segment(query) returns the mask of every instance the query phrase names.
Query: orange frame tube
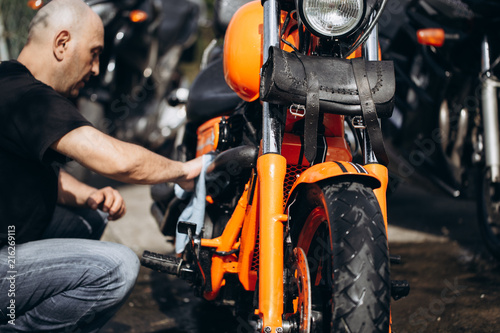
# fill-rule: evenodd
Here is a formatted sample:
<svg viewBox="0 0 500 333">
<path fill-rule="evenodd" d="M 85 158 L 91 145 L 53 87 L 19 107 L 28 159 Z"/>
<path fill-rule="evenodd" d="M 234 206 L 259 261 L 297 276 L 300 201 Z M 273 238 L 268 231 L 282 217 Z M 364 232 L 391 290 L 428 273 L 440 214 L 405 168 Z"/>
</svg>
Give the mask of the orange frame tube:
<svg viewBox="0 0 500 333">
<path fill-rule="evenodd" d="M 258 247 L 257 238 L 259 218 L 259 199 L 258 195 L 259 191 L 259 185 L 256 175 L 249 186 L 254 186 L 254 189 L 247 192 L 252 195 L 252 202 L 248 202 L 249 205 L 243 225 L 241 233 L 240 249 L 238 261 L 239 265 L 238 275 L 241 283 L 246 290 L 255 291 L 257 276 L 257 271 L 252 267 L 255 257 L 258 257 L 258 252 L 256 255 L 255 250 L 259 251 Z"/>
<path fill-rule="evenodd" d="M 240 198 L 238 204 L 226 226 L 221 236 L 214 239 L 201 239 L 201 247 L 212 247 L 219 251 L 226 252 L 232 250 L 237 240 L 241 230 L 248 205 L 248 191 L 249 185 L 247 184 L 244 192 Z M 213 255 L 211 269 L 212 291 L 208 292 L 204 292 L 204 298 L 208 300 L 214 300 L 217 296 L 223 283 L 224 274 L 227 272 L 235 273 L 238 269 L 238 258 L 234 255 L 225 256 Z"/>
<path fill-rule="evenodd" d="M 259 229 L 260 241 L 259 284 L 259 314 L 262 320 L 264 330 L 275 333 L 277 328 L 282 328 L 283 302 L 284 291 L 283 290 L 283 271 L 284 267 L 283 258 L 283 222 L 287 221 L 287 216 L 283 214 L 283 187 L 286 170 L 286 160 L 283 156 L 276 154 L 267 154 L 259 157 L 257 163 L 257 169 L 260 188 L 259 194 L 260 204 L 260 231 Z"/>
</svg>

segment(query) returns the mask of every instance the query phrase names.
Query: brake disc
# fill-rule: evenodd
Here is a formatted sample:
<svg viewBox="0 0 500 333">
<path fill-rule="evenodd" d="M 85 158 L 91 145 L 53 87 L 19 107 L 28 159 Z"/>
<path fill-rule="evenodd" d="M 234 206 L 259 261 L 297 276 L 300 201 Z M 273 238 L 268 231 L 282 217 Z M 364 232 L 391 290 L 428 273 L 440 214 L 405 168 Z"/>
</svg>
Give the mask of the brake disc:
<svg viewBox="0 0 500 333">
<path fill-rule="evenodd" d="M 290 317 L 297 325 L 299 333 L 311 333 L 311 316 L 312 312 L 311 307 L 311 291 L 310 276 L 307 258 L 303 248 L 298 247 L 293 250 L 293 265 L 292 263 L 293 282 L 296 288 L 297 293 L 293 301 L 294 309 L 295 313 L 290 316 Z"/>
</svg>

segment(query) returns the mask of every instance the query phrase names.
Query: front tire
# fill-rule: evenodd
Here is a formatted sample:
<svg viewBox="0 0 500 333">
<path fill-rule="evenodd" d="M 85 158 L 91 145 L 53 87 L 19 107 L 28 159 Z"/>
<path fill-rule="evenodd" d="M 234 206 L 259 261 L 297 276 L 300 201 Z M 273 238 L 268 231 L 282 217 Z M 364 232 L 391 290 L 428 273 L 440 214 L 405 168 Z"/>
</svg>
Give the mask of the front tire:
<svg viewBox="0 0 500 333">
<path fill-rule="evenodd" d="M 388 247 L 384 221 L 377 201 L 371 189 L 359 183 L 326 181 L 316 184 L 307 185 L 306 191 L 298 194 L 294 203 L 290 205 L 291 227 L 291 235 L 294 246 L 301 247 L 306 252 L 309 265 L 311 285 L 312 311 L 316 313 L 315 318 L 321 318 L 313 323 L 311 332 L 365 332 L 369 333 L 380 332 L 389 333 L 390 309 L 390 284 Z"/>
<path fill-rule="evenodd" d="M 478 202 L 477 201 L 478 213 L 478 222 L 481 235 L 486 245 L 490 252 L 496 259 L 500 260 L 500 184 L 491 182 L 491 174 L 488 168 L 480 174 Z"/>
</svg>

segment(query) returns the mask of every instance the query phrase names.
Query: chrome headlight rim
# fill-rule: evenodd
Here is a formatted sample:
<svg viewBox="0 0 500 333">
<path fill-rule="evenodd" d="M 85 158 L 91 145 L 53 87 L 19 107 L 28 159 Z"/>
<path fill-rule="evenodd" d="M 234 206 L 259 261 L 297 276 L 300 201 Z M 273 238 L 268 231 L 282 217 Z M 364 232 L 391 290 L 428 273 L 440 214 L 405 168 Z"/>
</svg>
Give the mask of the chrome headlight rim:
<svg viewBox="0 0 500 333">
<path fill-rule="evenodd" d="M 309 31 L 318 37 L 335 38 L 346 36 L 356 31 L 360 24 L 365 18 L 365 12 L 366 8 L 364 0 L 351 0 L 351 2 L 355 3 L 360 7 L 355 17 L 352 21 L 345 25 L 341 28 L 334 31 L 330 31 L 314 22 L 304 8 L 306 3 L 312 0 L 298 0 L 298 11 L 301 19 L 304 24 Z M 346 0 L 330 0 L 331 4 L 338 3 L 342 2 Z"/>
</svg>

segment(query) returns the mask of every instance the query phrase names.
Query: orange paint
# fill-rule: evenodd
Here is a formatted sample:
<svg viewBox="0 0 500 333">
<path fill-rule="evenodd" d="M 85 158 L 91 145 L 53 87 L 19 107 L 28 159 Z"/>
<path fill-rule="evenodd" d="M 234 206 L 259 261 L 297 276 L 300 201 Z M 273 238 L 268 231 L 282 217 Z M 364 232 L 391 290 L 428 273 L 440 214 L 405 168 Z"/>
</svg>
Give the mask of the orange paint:
<svg viewBox="0 0 500 333">
<path fill-rule="evenodd" d="M 384 222 L 386 230 L 386 236 L 388 230 L 387 213 L 386 192 L 388 184 L 388 168 L 380 164 L 369 164 L 364 166 L 369 172 L 377 177 L 381 183 L 381 187 L 374 189 L 374 193 L 380 206 L 380 208 L 384 218 Z"/>
<path fill-rule="evenodd" d="M 197 130 L 197 148 L 196 155 L 197 157 L 216 150 L 219 140 L 220 127 L 219 125 L 223 117 L 218 117 L 210 120 L 202 124 Z"/>
<path fill-rule="evenodd" d="M 238 273 L 239 279 L 243 286 L 247 290 L 255 290 L 257 278 L 257 274 L 259 254 L 258 232 L 259 230 L 259 217 L 258 213 L 259 209 L 259 185 L 256 178 L 251 181 L 255 182 L 255 187 L 252 192 L 248 191 L 249 195 L 253 195 L 251 205 L 247 209 L 247 213 L 242 230 L 239 257 L 239 269 Z"/>
<path fill-rule="evenodd" d="M 205 247 L 215 247 L 217 252 L 227 252 L 232 250 L 234 245 L 238 240 L 243 223 L 246 209 L 248 204 L 247 199 L 247 191 L 246 189 L 239 201 L 237 206 L 226 226 L 223 233 L 220 237 L 213 239 L 201 239 L 201 245 Z M 208 300 L 214 300 L 217 296 L 223 283 L 224 273 L 234 273 L 238 270 L 232 266 L 237 267 L 237 258 L 235 255 L 223 256 L 214 254 L 212 258 L 211 276 L 212 284 L 212 292 L 204 292 L 204 297 Z"/>
<path fill-rule="evenodd" d="M 260 79 L 260 70 L 262 66 L 263 32 L 263 8 L 260 1 L 256 1 L 250 2 L 239 8 L 232 18 L 225 33 L 223 63 L 226 82 L 242 99 L 248 102 L 254 101 L 259 97 Z"/>
<path fill-rule="evenodd" d="M 259 314 L 263 321 L 263 327 L 271 327 L 271 332 L 275 332 L 276 328 L 282 327 L 283 303 L 283 271 L 284 267 L 283 258 L 283 222 L 287 220 L 287 216 L 283 214 L 283 187 L 286 170 L 286 160 L 283 156 L 276 154 L 267 154 L 259 157 L 257 163 L 258 178 L 261 187 L 259 192 L 260 202 L 260 230 L 259 234 L 260 242 L 259 283 Z"/>
</svg>

